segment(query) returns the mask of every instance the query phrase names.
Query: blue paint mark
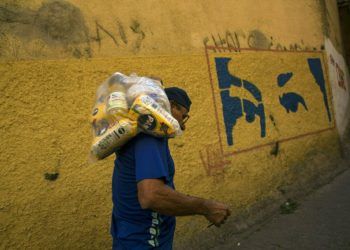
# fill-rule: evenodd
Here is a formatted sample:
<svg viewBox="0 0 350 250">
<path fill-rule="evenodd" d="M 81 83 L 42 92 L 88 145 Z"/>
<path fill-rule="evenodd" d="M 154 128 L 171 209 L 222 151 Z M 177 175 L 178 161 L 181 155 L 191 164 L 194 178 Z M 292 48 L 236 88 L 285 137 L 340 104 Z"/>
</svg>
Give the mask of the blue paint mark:
<svg viewBox="0 0 350 250">
<path fill-rule="evenodd" d="M 284 73 L 279 75 L 277 79 L 278 81 L 278 85 L 279 87 L 283 87 L 290 79 L 293 75 L 293 73 L 291 72 L 287 73 Z"/>
<path fill-rule="evenodd" d="M 242 110 L 242 106 L 240 98 L 236 97 L 231 97 L 229 93 L 229 90 L 225 90 L 221 91 L 221 98 L 223 106 L 223 110 L 224 120 L 226 132 L 227 141 L 228 145 L 232 145 L 234 144 L 233 133 L 233 127 L 235 126 L 238 119 L 239 118 L 243 116 Z"/>
<path fill-rule="evenodd" d="M 328 120 L 331 121 L 331 115 L 327 97 L 325 81 L 322 67 L 321 62 L 322 61 L 318 58 L 307 58 L 308 62 L 309 68 L 313 76 L 323 95 L 324 104 L 326 108 L 328 116 Z"/>
<path fill-rule="evenodd" d="M 250 123 L 254 122 L 255 118 L 255 116 L 258 116 L 260 118 L 261 136 L 261 137 L 265 137 L 266 135 L 266 126 L 264 109 L 264 105 L 260 103 L 258 106 L 248 100 L 244 99 L 243 100 L 243 104 L 244 112 L 246 115 L 246 121 Z"/>
<path fill-rule="evenodd" d="M 288 114 L 290 110 L 291 111 L 294 112 L 294 113 L 298 111 L 298 104 L 301 103 L 304 107 L 307 111 L 308 110 L 307 106 L 303 97 L 298 94 L 293 92 L 288 92 L 290 93 L 284 93 L 281 98 L 281 95 L 279 98 L 280 103 L 286 110 Z"/>
<path fill-rule="evenodd" d="M 260 119 L 261 138 L 266 136 L 266 124 L 265 117 L 264 106 L 262 102 L 262 95 L 260 90 L 252 83 L 243 79 L 243 88 L 249 92 L 259 103 L 257 104 L 245 99 L 242 99 L 236 96 L 230 96 L 230 92 L 227 88 L 231 86 L 242 87 L 242 80 L 239 78 L 230 74 L 228 68 L 228 64 L 231 58 L 215 58 L 216 68 L 219 84 L 221 98 L 223 108 L 223 112 L 226 134 L 227 142 L 230 146 L 234 144 L 233 129 L 237 122 L 239 118 L 243 117 L 243 111 L 245 114 L 245 118 L 247 122 L 251 123 L 255 121 L 257 115 Z"/>
<path fill-rule="evenodd" d="M 241 79 L 231 75 L 229 72 L 228 68 L 228 64 L 231 60 L 231 58 L 215 58 L 216 67 L 218 78 L 219 84 L 219 88 L 221 89 L 225 88 L 229 88 L 231 85 L 239 87 L 243 86 L 242 85 Z"/>
<path fill-rule="evenodd" d="M 259 89 L 253 84 L 248 81 L 244 80 L 243 79 L 243 84 L 244 88 L 250 92 L 256 100 L 261 102 L 262 100 L 261 93 Z"/>
<path fill-rule="evenodd" d="M 300 95 L 294 92 L 290 92 L 286 93 L 283 93 L 282 98 L 280 95 L 279 98 L 280 104 L 285 108 L 287 113 L 291 111 L 294 113 L 298 111 L 298 105 L 299 103 L 303 105 L 306 110 L 308 110 L 307 106 L 303 97 Z M 284 87 L 291 78 L 293 75 L 292 71 L 287 73 L 283 73 L 278 75 L 277 79 L 277 83 L 279 87 Z"/>
</svg>

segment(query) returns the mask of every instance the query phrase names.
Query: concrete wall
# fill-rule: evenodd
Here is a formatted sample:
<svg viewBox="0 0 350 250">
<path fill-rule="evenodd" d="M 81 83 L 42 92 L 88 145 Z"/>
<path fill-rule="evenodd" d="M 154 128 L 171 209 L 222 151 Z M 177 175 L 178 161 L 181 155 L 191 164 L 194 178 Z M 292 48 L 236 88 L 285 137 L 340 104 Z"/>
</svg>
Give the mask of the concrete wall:
<svg viewBox="0 0 350 250">
<path fill-rule="evenodd" d="M 120 1 L 74 0 L 68 1 L 3 1 L 0 5 L 0 73 L 1 129 L 0 248 L 104 249 L 110 247 L 111 177 L 113 166 L 113 157 L 90 166 L 87 159 L 91 139 L 89 117 L 96 87 L 114 71 L 160 76 L 167 86 L 177 85 L 186 89 L 194 102 L 186 132 L 182 137 L 171 140 L 171 147 L 176 166 L 176 186 L 179 191 L 198 196 L 222 200 L 232 207 L 233 215 L 227 226 L 221 229 L 206 228 L 207 222 L 201 217 L 179 217 L 175 243 L 180 247 L 191 243 L 209 245 L 248 225 L 247 215 L 258 213 L 269 205 L 278 203 L 296 192 L 304 192 L 325 181 L 337 170 L 335 165 L 340 155 L 339 137 L 326 55 L 324 51 L 325 27 L 334 28 L 332 23 L 325 24 L 323 1 L 310 0 L 306 1 L 219 1 L 215 0 L 179 2 L 175 1 Z"/>
</svg>

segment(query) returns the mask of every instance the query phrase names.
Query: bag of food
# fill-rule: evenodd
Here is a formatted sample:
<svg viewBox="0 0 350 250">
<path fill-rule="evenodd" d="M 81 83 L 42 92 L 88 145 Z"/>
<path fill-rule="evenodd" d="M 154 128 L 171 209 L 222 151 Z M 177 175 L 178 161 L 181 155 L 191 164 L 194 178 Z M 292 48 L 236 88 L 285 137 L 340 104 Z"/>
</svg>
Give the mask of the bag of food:
<svg viewBox="0 0 350 250">
<path fill-rule="evenodd" d="M 133 117 L 133 120 L 137 120 L 138 126 L 145 132 L 152 135 L 160 137 L 164 136 L 169 137 L 174 137 L 181 134 L 181 129 L 177 120 L 171 116 L 171 114 L 163 108 L 161 104 L 156 102 L 150 95 L 146 95 L 142 94 L 137 97 L 129 111 L 131 117 Z"/>
<path fill-rule="evenodd" d="M 127 76 L 117 72 L 100 85 L 96 93 L 96 101 L 92 113 L 91 122 L 93 133 L 93 139 L 90 156 L 92 160 L 101 160 L 108 156 L 120 148 L 128 141 L 140 132 L 144 132 L 159 137 L 174 137 L 181 134 L 181 129 L 177 120 L 171 116 L 170 105 L 169 101 L 160 82 L 151 78 L 143 77 L 139 77 L 134 74 Z"/>
</svg>

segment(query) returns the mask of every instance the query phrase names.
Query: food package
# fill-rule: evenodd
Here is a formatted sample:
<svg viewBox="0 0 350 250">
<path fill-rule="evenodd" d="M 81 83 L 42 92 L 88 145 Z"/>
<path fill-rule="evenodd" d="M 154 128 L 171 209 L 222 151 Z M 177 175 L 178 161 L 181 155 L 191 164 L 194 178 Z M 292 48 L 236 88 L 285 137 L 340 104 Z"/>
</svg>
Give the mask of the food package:
<svg viewBox="0 0 350 250">
<path fill-rule="evenodd" d="M 135 99 L 142 94 L 147 95 L 151 97 L 164 109 L 169 113 L 171 113 L 170 109 L 170 105 L 167 97 L 164 91 L 160 82 L 144 77 L 138 77 L 138 79 L 135 79 L 137 78 L 132 76 L 130 80 L 134 80 L 134 84 L 128 88 L 127 95 L 127 99 L 130 106 L 134 103 Z"/>
<path fill-rule="evenodd" d="M 107 108 L 105 102 L 100 102 L 95 105 L 93 110 L 91 123 L 93 132 L 93 141 L 91 146 L 90 159 L 94 161 L 103 159 L 113 153 L 117 149 L 123 145 L 137 134 L 137 122 L 130 119 L 126 116 L 114 116 L 106 112 Z"/>
<path fill-rule="evenodd" d="M 96 101 L 92 113 L 91 122 L 93 133 L 93 140 L 90 152 L 90 157 L 93 161 L 103 159 L 119 149 L 128 141 L 141 132 L 147 133 L 159 137 L 174 137 L 181 134 L 181 129 L 177 120 L 171 116 L 170 105 L 169 101 L 160 82 L 150 78 L 144 77 L 140 77 L 134 74 L 127 76 L 117 72 L 100 85 L 96 93 Z"/>
<path fill-rule="evenodd" d="M 111 154 L 116 150 L 122 146 L 137 134 L 137 126 L 136 122 L 132 121 L 129 119 L 121 119 L 115 122 L 112 126 L 108 128 L 100 135 L 95 137 L 92 144 L 91 150 L 91 154 L 92 160 L 99 160 L 103 159 Z"/>
<path fill-rule="evenodd" d="M 181 134 L 181 130 L 178 121 L 172 117 L 170 113 L 163 108 L 161 104 L 156 102 L 151 96 L 142 94 L 137 97 L 134 102 L 129 112 L 130 116 L 137 120 L 138 126 L 145 132 L 155 136 L 162 137 L 160 136 L 174 137 Z"/>
</svg>

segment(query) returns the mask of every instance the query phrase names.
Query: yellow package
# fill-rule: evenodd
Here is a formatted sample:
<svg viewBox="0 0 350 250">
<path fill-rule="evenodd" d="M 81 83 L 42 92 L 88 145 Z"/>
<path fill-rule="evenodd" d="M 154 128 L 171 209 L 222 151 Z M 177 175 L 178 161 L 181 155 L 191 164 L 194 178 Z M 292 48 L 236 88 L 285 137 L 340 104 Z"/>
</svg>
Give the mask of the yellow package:
<svg viewBox="0 0 350 250">
<path fill-rule="evenodd" d="M 164 136 L 169 137 L 173 137 L 181 134 L 181 129 L 177 120 L 174 118 L 152 98 L 147 95 L 139 95 L 135 100 L 133 104 L 130 109 L 129 114 L 131 118 L 137 122 L 139 127 L 146 133 L 161 137 Z"/>
<path fill-rule="evenodd" d="M 91 148 L 90 157 L 92 161 L 99 160 L 103 159 L 111 154 L 120 147 L 124 145 L 127 141 L 134 137 L 137 133 L 137 122 L 133 121 L 126 117 L 120 117 L 117 119 L 113 116 L 106 114 L 106 107 L 105 103 L 98 103 L 93 110 L 92 118 L 91 122 L 93 130 L 93 136 L 94 136 Z"/>
<path fill-rule="evenodd" d="M 99 160 L 103 159 L 111 154 L 117 150 L 137 134 L 137 123 L 129 119 L 125 118 L 116 122 L 101 135 L 94 138 L 91 149 L 91 156 L 93 160 Z"/>
<path fill-rule="evenodd" d="M 96 93 L 96 100 L 95 105 L 92 111 L 91 122 L 93 134 L 93 139 L 90 150 L 90 159 L 93 161 L 104 159 L 122 147 L 140 131 L 159 137 L 174 137 L 181 134 L 181 129 L 177 120 L 171 116 L 170 109 L 170 103 L 162 87 L 161 83 L 146 77 L 139 77 L 135 75 L 127 76 L 120 73 L 116 72 L 99 86 Z"/>
</svg>

